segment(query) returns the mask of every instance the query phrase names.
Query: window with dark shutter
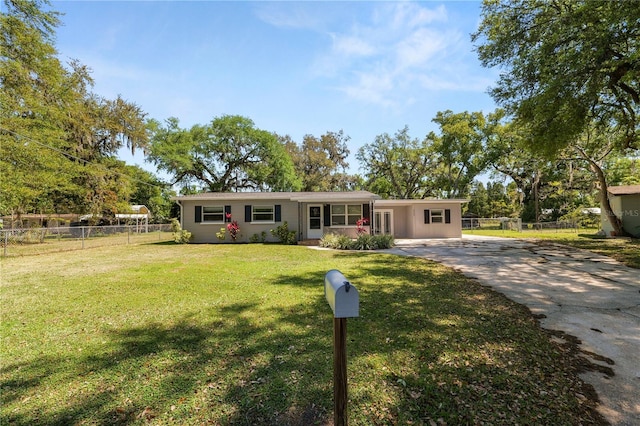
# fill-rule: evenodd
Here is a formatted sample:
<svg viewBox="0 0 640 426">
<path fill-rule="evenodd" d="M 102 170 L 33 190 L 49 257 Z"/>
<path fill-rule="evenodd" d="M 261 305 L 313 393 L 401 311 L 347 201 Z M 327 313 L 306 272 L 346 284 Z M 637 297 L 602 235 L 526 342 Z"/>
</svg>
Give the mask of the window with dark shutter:
<svg viewBox="0 0 640 426">
<path fill-rule="evenodd" d="M 252 206 L 250 205 L 245 205 L 245 222 L 247 223 L 251 223 L 252 215 Z"/>
<path fill-rule="evenodd" d="M 449 209 L 445 209 L 445 222 L 446 224 L 450 224 L 451 222 L 451 210 Z"/>
<path fill-rule="evenodd" d="M 202 222 L 202 206 L 195 206 L 195 222 L 198 223 Z"/>
<path fill-rule="evenodd" d="M 325 204 L 324 206 L 323 213 L 323 225 L 328 227 L 331 226 L 331 215 L 330 206 L 329 204 Z"/>
<path fill-rule="evenodd" d="M 424 212 L 424 224 L 429 224 L 430 222 L 430 211 L 429 209 L 425 209 Z"/>
<path fill-rule="evenodd" d="M 230 216 L 231 214 L 231 207 L 230 205 L 226 205 L 224 206 L 225 218 L 225 222 L 231 222 L 232 220 Z"/>
<path fill-rule="evenodd" d="M 282 221 L 281 216 L 281 205 L 275 205 L 275 222 L 280 222 Z"/>
</svg>

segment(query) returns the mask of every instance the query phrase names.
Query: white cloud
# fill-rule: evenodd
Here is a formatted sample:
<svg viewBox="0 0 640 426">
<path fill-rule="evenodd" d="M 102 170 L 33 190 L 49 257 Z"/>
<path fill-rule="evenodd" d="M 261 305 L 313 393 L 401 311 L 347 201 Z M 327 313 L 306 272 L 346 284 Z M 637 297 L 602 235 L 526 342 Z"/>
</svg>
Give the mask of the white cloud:
<svg viewBox="0 0 640 426">
<path fill-rule="evenodd" d="M 373 18 L 374 25 L 385 26 L 395 30 L 411 29 L 435 22 L 446 22 L 448 18 L 445 6 L 441 5 L 434 9 L 430 9 L 422 7 L 418 4 L 409 2 L 399 2 L 381 6 L 374 11 Z"/>
<path fill-rule="evenodd" d="M 393 90 L 394 86 L 394 81 L 393 74 L 383 70 L 379 70 L 376 72 L 356 73 L 356 77 L 357 81 L 353 84 L 347 85 L 340 89 L 351 98 L 369 103 L 390 107 L 394 106 L 394 101 L 387 97 L 385 94 Z"/>
<path fill-rule="evenodd" d="M 349 98 L 358 101 L 392 108 L 407 107 L 417 99 L 426 97 L 425 91 L 459 90 L 485 91 L 487 86 L 478 89 L 483 82 L 461 75 L 467 68 L 463 63 L 471 58 L 469 54 L 471 47 L 469 37 L 456 27 L 456 22 L 450 22 L 446 6 L 413 2 L 361 3 L 356 14 L 349 20 L 338 18 L 332 20 L 324 13 L 324 23 L 318 24 L 322 17 L 313 15 L 314 8 L 305 3 L 298 4 L 294 7 L 268 7 L 261 9 L 260 16 L 265 22 L 281 27 L 308 28 L 325 37 L 328 42 L 324 51 L 319 53 L 310 68 L 313 77 L 330 81 L 329 87 L 336 87 Z"/>
<path fill-rule="evenodd" d="M 446 50 L 451 40 L 444 34 L 428 28 L 418 28 L 397 43 L 396 50 L 396 68 L 403 69 L 428 65 L 430 60 L 437 54 Z"/>
<path fill-rule="evenodd" d="M 372 103 L 387 107 L 407 104 L 415 100 L 414 93 L 416 88 L 425 88 L 420 82 L 420 76 L 430 70 L 437 69 L 437 61 L 446 60 L 448 51 L 458 50 L 454 47 L 461 39 L 461 35 L 454 30 L 442 27 L 447 23 L 447 11 L 443 5 L 433 8 L 427 8 L 415 3 L 376 4 L 369 22 L 360 22 L 341 32 L 335 32 L 331 35 L 333 42 L 329 51 L 317 61 L 323 66 L 315 67 L 327 77 L 340 79 L 340 90 L 353 99 Z"/>
<path fill-rule="evenodd" d="M 332 33 L 333 45 L 333 50 L 337 55 L 354 56 L 368 56 L 372 55 L 376 52 L 376 48 L 372 44 L 360 37 L 352 35 L 342 36 L 338 36 Z"/>
<path fill-rule="evenodd" d="M 471 75 L 464 70 L 447 70 L 443 72 L 435 73 L 426 73 L 418 76 L 417 80 L 421 87 L 427 90 L 434 91 L 478 92 L 486 92 L 491 85 L 496 81 L 489 76 L 479 76 Z"/>
<path fill-rule="evenodd" d="M 324 25 L 321 15 L 314 13 L 313 8 L 309 8 L 310 4 L 300 4 L 289 2 L 282 3 L 274 2 L 265 2 L 260 4 L 254 9 L 257 17 L 265 23 L 281 28 L 304 29 L 320 30 Z"/>
</svg>

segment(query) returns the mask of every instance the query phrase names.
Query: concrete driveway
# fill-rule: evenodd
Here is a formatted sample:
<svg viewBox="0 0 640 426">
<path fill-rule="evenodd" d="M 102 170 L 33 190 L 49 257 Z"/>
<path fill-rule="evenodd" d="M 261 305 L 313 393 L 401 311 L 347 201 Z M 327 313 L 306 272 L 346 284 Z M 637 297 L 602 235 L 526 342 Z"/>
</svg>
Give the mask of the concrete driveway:
<svg viewBox="0 0 640 426">
<path fill-rule="evenodd" d="M 431 259 L 452 267 L 505 295 L 515 302 L 525 305 L 540 318 L 542 328 L 564 332 L 556 334 L 559 339 L 572 340 L 571 335 L 578 339 L 580 353 L 591 365 L 591 369 L 580 376 L 596 389 L 601 403 L 598 410 L 613 425 L 640 425 L 640 270 L 629 268 L 608 257 L 553 243 L 490 237 L 465 236 L 461 239 L 419 240 L 396 240 L 396 247 L 385 252 Z"/>
</svg>

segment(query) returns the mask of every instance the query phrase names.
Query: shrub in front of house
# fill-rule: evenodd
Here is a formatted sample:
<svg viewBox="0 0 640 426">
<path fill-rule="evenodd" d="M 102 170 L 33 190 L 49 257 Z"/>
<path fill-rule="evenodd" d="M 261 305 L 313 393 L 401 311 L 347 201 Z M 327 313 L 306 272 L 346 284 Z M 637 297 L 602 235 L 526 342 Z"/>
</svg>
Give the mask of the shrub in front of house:
<svg viewBox="0 0 640 426">
<path fill-rule="evenodd" d="M 319 245 L 321 247 L 346 250 L 351 249 L 352 239 L 346 235 L 340 234 L 335 234 L 327 233 L 329 234 L 324 234 L 320 240 Z"/>
<path fill-rule="evenodd" d="M 345 235 L 339 234 L 324 234 L 319 243 L 321 247 L 343 250 L 370 250 L 387 249 L 393 247 L 394 243 L 394 238 L 390 235 L 377 235 L 373 236 L 369 234 L 360 234 L 355 240 Z"/>
<path fill-rule="evenodd" d="M 356 239 L 351 242 L 351 249 L 356 250 L 373 250 L 377 248 L 375 245 L 374 239 L 375 237 L 373 235 L 361 233 Z"/>
<path fill-rule="evenodd" d="M 395 240 L 393 236 L 391 235 L 376 235 L 378 236 L 374 236 L 375 246 L 376 244 L 376 249 L 388 249 L 392 248 L 395 244 Z"/>
<path fill-rule="evenodd" d="M 172 219 L 171 224 L 171 229 L 173 233 L 173 238 L 174 242 L 181 244 L 185 244 L 189 243 L 192 237 L 192 233 L 190 231 L 182 229 L 180 223 L 177 219 Z"/>
<path fill-rule="evenodd" d="M 288 223 L 286 221 L 275 229 L 271 229 L 270 232 L 280 243 L 288 245 L 293 245 L 297 244 L 296 231 L 289 231 L 288 227 Z"/>
</svg>

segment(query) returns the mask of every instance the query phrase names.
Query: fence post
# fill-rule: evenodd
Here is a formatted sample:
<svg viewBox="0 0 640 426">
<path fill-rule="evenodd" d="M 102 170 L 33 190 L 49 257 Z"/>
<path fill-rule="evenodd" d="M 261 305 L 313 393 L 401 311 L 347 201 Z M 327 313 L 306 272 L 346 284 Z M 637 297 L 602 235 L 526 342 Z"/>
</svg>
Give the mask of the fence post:
<svg viewBox="0 0 640 426">
<path fill-rule="evenodd" d="M 4 256 L 7 257 L 8 253 L 8 232 L 6 231 L 4 231 Z"/>
<path fill-rule="evenodd" d="M 82 250 L 83 249 L 85 248 L 85 228 L 83 225 L 81 228 Z"/>
</svg>

